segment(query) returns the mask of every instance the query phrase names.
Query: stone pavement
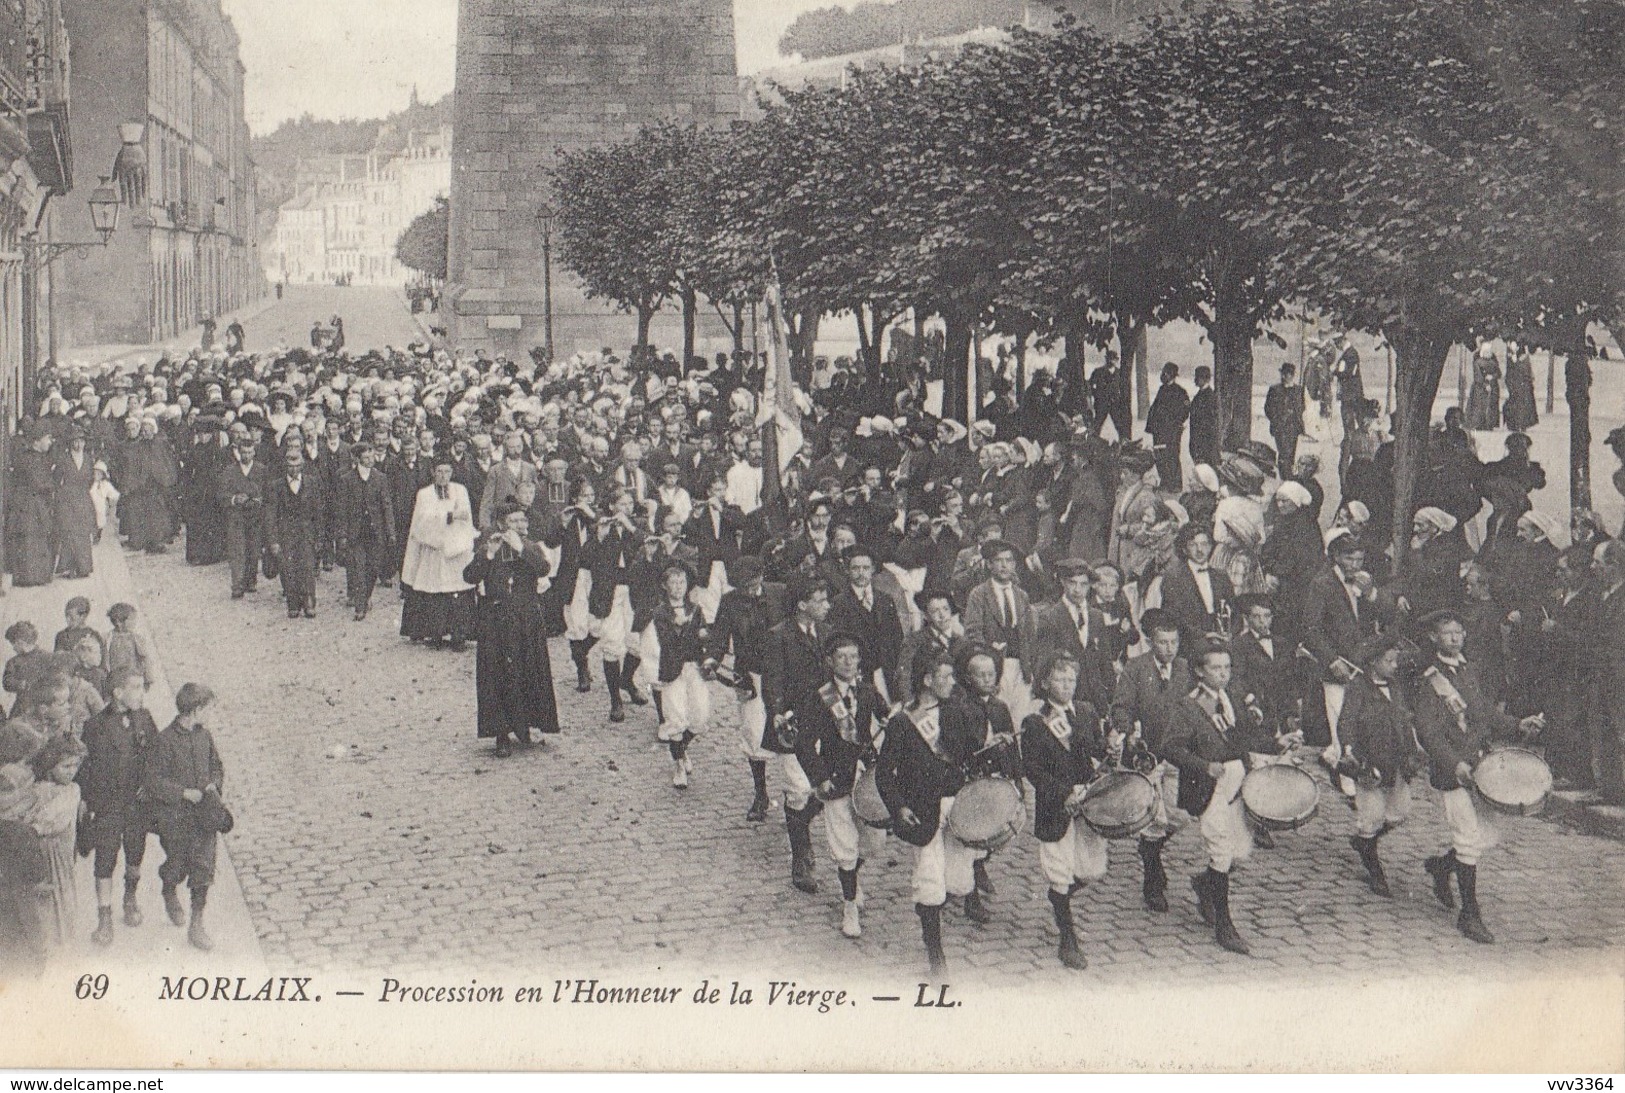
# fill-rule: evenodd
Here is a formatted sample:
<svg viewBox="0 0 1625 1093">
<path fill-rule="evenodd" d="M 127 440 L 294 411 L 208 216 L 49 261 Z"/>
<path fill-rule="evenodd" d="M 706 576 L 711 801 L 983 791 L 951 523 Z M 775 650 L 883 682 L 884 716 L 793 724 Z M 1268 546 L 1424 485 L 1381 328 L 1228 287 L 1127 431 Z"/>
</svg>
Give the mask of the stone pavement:
<svg viewBox="0 0 1625 1093">
<path fill-rule="evenodd" d="M 140 892 L 145 922 L 135 930 L 122 926 L 122 857 L 115 873 L 115 940 L 109 948 L 99 949 L 88 940 L 97 920 L 91 858 L 78 858 L 78 883 L 80 936 L 66 952 L 55 955 L 53 962 L 101 972 L 121 968 L 163 967 L 186 973 L 226 963 L 248 975 L 265 967 L 260 943 L 244 903 L 231 852 L 232 835 L 223 836 L 216 880 L 210 891 L 207 924 L 216 946 L 213 954 L 203 954 L 188 946 L 185 930 L 173 927 L 164 915 L 157 870 L 164 857 L 156 834 L 149 838 Z M 151 629 L 150 621 L 132 585 L 125 552 L 110 532 L 94 550 L 94 573 L 78 581 L 57 580 L 46 586 L 10 589 L 0 600 L 0 632 L 21 619 L 33 622 L 47 650 L 64 623 L 63 608 L 69 598 L 83 595 L 91 600 L 92 612 L 89 624 L 105 634 L 111 629 L 105 613 L 114 602 L 129 602 L 138 605 L 136 628 L 147 636 L 155 653 L 154 680 L 146 702 L 160 730 L 175 717 L 171 676 L 164 663 L 164 640 Z M 235 807 L 235 783 L 245 772 L 235 769 L 229 751 L 223 750 L 227 773 L 226 800 Z"/>
<path fill-rule="evenodd" d="M 788 975 L 918 975 L 924 964 L 907 882 L 913 851 L 894 840 L 864 871 L 869 901 L 861 941 L 840 937 L 838 886 L 818 821 L 819 896 L 790 889 L 782 814 L 756 826 L 743 820 L 750 780 L 734 739 L 731 699 L 716 690 L 717 725 L 693 746 L 694 789 L 676 792 L 648 710 L 610 726 L 602 686 L 577 696 L 562 641 L 552 649 L 564 734 L 503 762 L 474 737 L 473 655 L 430 650 L 399 638 L 396 593 L 381 589 L 364 624 L 340 609 L 341 573 L 322 577 L 317 620 L 288 620 L 272 584 L 233 604 L 224 568 L 190 569 L 174 554 L 129 559 L 135 587 L 172 677 L 208 681 L 222 696 L 212 724 L 230 771 L 238 826 L 230 841 L 249 911 L 273 971 L 298 973 L 328 967 L 404 972 L 475 968 L 688 967 L 710 975 L 763 966 Z M 1433 900 L 1419 862 L 1447 844 L 1436 795 L 1422 790 L 1415 818 L 1383 843 L 1396 898 L 1382 901 L 1366 891 L 1348 843 L 1353 814 L 1328 794 L 1317 819 L 1241 869 L 1232 892 L 1236 919 L 1256 953 L 1251 960 L 1221 953 L 1199 922 L 1185 878 L 1202 865 L 1200 839 L 1189 830 L 1169 844 L 1172 912 L 1153 916 L 1140 907 L 1138 862 L 1130 844 L 1114 844 L 1110 876 L 1074 900 L 1091 969 L 1073 982 L 1135 983 L 1183 976 L 1198 965 L 1259 978 L 1439 973 L 1493 976 L 1512 968 L 1620 961 L 1625 949 L 1625 845 L 1540 819 L 1507 820 L 1503 846 L 1481 867 L 1480 886 L 1496 947 L 1467 942 Z M 995 922 L 979 929 L 954 910 L 945 917 L 946 948 L 957 975 L 1061 983 L 1054 931 L 1030 833 L 993 859 Z"/>
</svg>

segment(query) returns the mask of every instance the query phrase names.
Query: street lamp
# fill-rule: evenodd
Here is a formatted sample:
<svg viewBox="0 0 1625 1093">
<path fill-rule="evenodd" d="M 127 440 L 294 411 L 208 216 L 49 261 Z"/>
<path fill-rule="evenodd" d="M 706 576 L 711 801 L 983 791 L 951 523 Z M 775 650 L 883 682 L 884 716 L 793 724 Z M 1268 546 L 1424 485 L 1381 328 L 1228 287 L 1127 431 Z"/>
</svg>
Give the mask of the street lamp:
<svg viewBox="0 0 1625 1093">
<path fill-rule="evenodd" d="M 118 227 L 122 202 L 119 191 L 112 185 L 111 176 L 102 176 L 100 183 L 87 198 L 92 225 L 99 237 L 99 241 L 53 242 L 41 242 L 37 233 L 31 233 L 22 240 L 26 253 L 26 267 L 29 272 L 37 273 L 59 257 L 75 252 L 82 257 L 91 250 L 107 246 Z"/>
<path fill-rule="evenodd" d="M 544 323 L 545 349 L 549 365 L 555 360 L 552 291 L 552 235 L 556 225 L 557 211 L 551 203 L 545 202 L 537 210 L 537 222 L 542 237 L 544 265 Z"/>
</svg>

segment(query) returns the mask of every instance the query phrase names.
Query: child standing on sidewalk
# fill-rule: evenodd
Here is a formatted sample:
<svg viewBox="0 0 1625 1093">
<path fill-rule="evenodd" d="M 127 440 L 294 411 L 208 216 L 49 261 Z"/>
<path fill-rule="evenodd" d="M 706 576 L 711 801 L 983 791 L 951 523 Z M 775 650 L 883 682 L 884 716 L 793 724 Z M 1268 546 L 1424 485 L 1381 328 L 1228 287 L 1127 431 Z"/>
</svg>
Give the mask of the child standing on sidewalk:
<svg viewBox="0 0 1625 1093">
<path fill-rule="evenodd" d="M 133 605 L 121 602 L 113 605 L 108 612 L 108 617 L 114 628 L 108 638 L 106 658 L 104 667 L 111 678 L 122 668 L 134 668 L 141 672 L 144 681 L 149 689 L 153 682 L 151 672 L 152 659 L 146 638 L 133 630 L 137 612 Z"/>
</svg>

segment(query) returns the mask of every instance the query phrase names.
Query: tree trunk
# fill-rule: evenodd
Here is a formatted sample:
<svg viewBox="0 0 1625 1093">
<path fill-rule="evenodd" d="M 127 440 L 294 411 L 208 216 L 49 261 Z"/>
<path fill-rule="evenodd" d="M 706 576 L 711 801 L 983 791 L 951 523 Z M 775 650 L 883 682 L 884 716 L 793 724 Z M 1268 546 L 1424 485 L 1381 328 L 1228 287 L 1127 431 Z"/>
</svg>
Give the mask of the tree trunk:
<svg viewBox="0 0 1625 1093">
<path fill-rule="evenodd" d="M 1128 382 L 1128 377 L 1132 373 L 1135 392 L 1135 418 L 1142 422 L 1146 419 L 1151 399 L 1148 368 L 1148 330 L 1143 326 L 1139 329 L 1135 345 L 1132 372 L 1125 360 L 1123 373 L 1125 386 Z"/>
<path fill-rule="evenodd" d="M 685 287 L 681 293 L 682 309 L 683 343 L 682 369 L 685 375 L 689 370 L 695 353 L 698 308 L 697 293 L 692 287 Z"/>
<path fill-rule="evenodd" d="M 1206 329 L 1212 348 L 1215 388 L 1218 404 L 1220 444 L 1224 451 L 1236 450 L 1250 440 L 1253 415 L 1253 331 L 1241 304 L 1221 300 L 1216 303 L 1214 323 Z"/>
<path fill-rule="evenodd" d="M 946 327 L 945 350 L 942 374 L 943 388 L 943 416 L 969 426 L 969 374 L 974 330 L 971 322 L 952 315 L 945 315 Z"/>
<path fill-rule="evenodd" d="M 1569 408 L 1570 484 L 1569 492 L 1571 510 L 1592 508 L 1590 463 L 1591 431 L 1590 423 L 1592 372 L 1586 335 L 1586 322 L 1582 318 L 1574 320 L 1572 329 L 1561 331 L 1558 348 L 1567 350 L 1565 370 L 1565 399 Z"/>
<path fill-rule="evenodd" d="M 732 305 L 734 319 L 731 330 L 734 351 L 736 358 L 744 352 L 745 347 L 744 334 L 744 323 L 745 307 L 743 303 L 735 301 Z"/>
<path fill-rule="evenodd" d="M 649 348 L 649 335 L 653 317 L 655 313 L 655 308 L 645 305 L 638 305 L 637 310 L 637 337 L 636 348 L 643 350 Z"/>
<path fill-rule="evenodd" d="M 1026 363 L 1029 335 L 1024 332 L 1019 335 L 1015 348 L 1015 377 L 1016 389 L 1019 394 L 1024 395 L 1027 387 L 1027 376 Z"/>
<path fill-rule="evenodd" d="M 1548 362 L 1546 382 L 1545 414 L 1549 415 L 1553 414 L 1555 409 L 1555 395 L 1556 353 L 1551 350 L 1547 350 Z"/>
<path fill-rule="evenodd" d="M 1388 339 L 1395 351 L 1397 380 L 1393 525 L 1390 529 L 1396 567 L 1404 561 L 1409 548 L 1417 480 L 1422 466 L 1431 414 L 1451 346 L 1448 337 L 1418 333 L 1408 333 L 1400 337 Z"/>
<path fill-rule="evenodd" d="M 1119 313 L 1115 318 L 1118 339 L 1120 399 L 1132 406 L 1131 384 L 1137 381 L 1139 389 L 1139 411 L 1137 415 L 1131 414 L 1131 419 L 1144 420 L 1149 401 L 1148 379 L 1145 374 L 1145 359 L 1147 355 L 1147 324 L 1135 316 Z M 1119 439 L 1126 443 L 1132 438 L 1126 436 Z"/>
</svg>

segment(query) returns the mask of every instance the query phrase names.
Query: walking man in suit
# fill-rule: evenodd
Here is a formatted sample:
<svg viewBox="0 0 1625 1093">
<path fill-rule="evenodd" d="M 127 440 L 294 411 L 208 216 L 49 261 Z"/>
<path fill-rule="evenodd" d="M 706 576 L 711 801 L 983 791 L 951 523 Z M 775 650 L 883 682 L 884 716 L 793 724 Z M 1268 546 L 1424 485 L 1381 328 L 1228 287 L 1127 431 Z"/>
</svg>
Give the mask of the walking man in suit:
<svg viewBox="0 0 1625 1093">
<path fill-rule="evenodd" d="M 1031 700 L 1022 665 L 1022 637 L 1030 605 L 1029 597 L 1017 581 L 1018 563 L 1016 548 L 1004 539 L 992 539 L 980 544 L 980 552 L 990 571 L 990 576 L 972 589 L 967 597 L 964 618 L 967 641 L 988 647 L 1000 660 L 1000 697 L 1010 709 L 1013 717 L 1023 716 Z"/>
<path fill-rule="evenodd" d="M 371 596 L 381 574 L 385 572 L 395 549 L 396 522 L 387 482 L 376 467 L 377 447 L 373 442 L 363 440 L 353 447 L 354 467 L 341 482 L 339 496 L 339 553 L 345 559 L 347 594 L 356 621 L 364 621 L 369 610 Z"/>
<path fill-rule="evenodd" d="M 1180 627 L 1182 644 L 1186 648 L 1195 648 L 1206 635 L 1227 630 L 1234 590 L 1227 574 L 1210 564 L 1215 547 L 1211 532 L 1203 525 L 1191 523 L 1181 528 L 1176 538 L 1177 561 L 1160 576 L 1160 606 Z"/>
<path fill-rule="evenodd" d="M 233 454 L 218 471 L 216 482 L 216 499 L 226 514 L 226 550 L 230 573 L 232 599 L 242 599 L 247 592 L 255 590 L 262 549 L 262 520 L 267 480 L 266 468 L 256 457 L 257 450 L 252 431 L 238 422 L 231 427 Z"/>
<path fill-rule="evenodd" d="M 843 556 L 848 584 L 832 601 L 829 622 L 834 632 L 850 634 L 858 640 L 863 658 L 863 679 L 877 688 L 887 705 L 904 691 L 897 672 L 904 637 L 896 603 L 889 594 L 875 589 L 872 584 L 876 566 L 872 550 L 862 543 L 846 549 Z"/>
<path fill-rule="evenodd" d="M 1212 369 L 1205 365 L 1196 367 L 1194 374 L 1197 390 L 1191 400 L 1189 412 L 1189 451 L 1193 464 L 1205 464 L 1217 469 L 1220 459 L 1221 443 L 1218 402 L 1213 383 Z"/>
<path fill-rule="evenodd" d="M 1161 372 L 1161 385 L 1148 411 L 1145 426 L 1146 432 L 1152 436 L 1155 461 L 1163 489 L 1177 494 L 1182 490 L 1181 441 L 1190 413 L 1191 398 L 1177 381 L 1179 372 L 1178 366 L 1169 361 Z"/>
<path fill-rule="evenodd" d="M 1152 823 L 1139 835 L 1138 848 L 1143 867 L 1142 898 L 1147 909 L 1160 914 L 1170 910 L 1166 897 L 1167 879 L 1161 856 L 1168 840 L 1187 821 L 1174 796 L 1173 768 L 1163 750 L 1175 706 L 1195 685 L 1187 663 L 1180 655 L 1180 631 L 1176 622 L 1160 610 L 1150 610 L 1142 618 L 1141 625 L 1151 647 L 1149 652 L 1130 658 L 1117 680 L 1110 709 L 1113 730 L 1123 736 L 1129 754 L 1148 753 L 1158 761 L 1146 774 L 1156 790 Z"/>
<path fill-rule="evenodd" d="M 1030 627 L 1022 642 L 1024 669 L 1028 678 L 1034 678 L 1041 659 L 1063 652 L 1077 662 L 1080 671 L 1075 695 L 1100 711 L 1109 709 L 1115 676 L 1111 662 L 1100 646 L 1106 627 L 1099 610 L 1090 604 L 1093 575 L 1092 567 L 1085 560 L 1068 558 L 1054 564 L 1053 572 L 1062 585 L 1063 594 L 1057 601 L 1029 613 Z"/>
<path fill-rule="evenodd" d="M 304 453 L 298 446 L 286 449 L 284 473 L 268 491 L 265 518 L 265 531 L 268 551 L 277 561 L 289 618 L 314 618 L 318 536 L 323 520 L 321 490 L 306 472 Z"/>
<path fill-rule="evenodd" d="M 785 815 L 791 854 L 791 878 L 793 887 L 809 894 L 817 894 L 810 827 L 823 805 L 813 797 L 813 786 L 795 754 L 800 727 L 793 712 L 824 683 L 823 646 L 829 635 L 825 624 L 830 608 L 829 588 L 819 579 L 797 573 L 787 582 L 786 603 L 793 606 L 794 614 L 770 629 L 763 669 L 763 698 L 768 721 L 762 747 L 780 756 L 785 784 Z"/>
<path fill-rule="evenodd" d="M 1284 480 L 1290 478 L 1294 470 L 1299 439 L 1303 433 L 1303 417 L 1305 409 L 1305 396 L 1303 387 L 1295 382 L 1295 365 L 1285 361 L 1281 366 L 1279 383 L 1270 387 L 1266 395 L 1264 412 L 1278 455 L 1279 476 Z"/>
</svg>

